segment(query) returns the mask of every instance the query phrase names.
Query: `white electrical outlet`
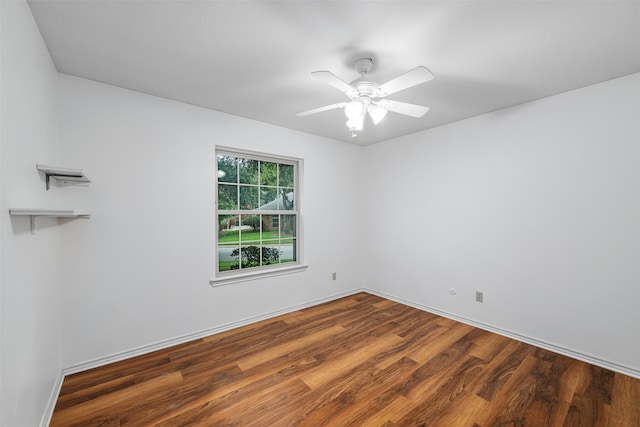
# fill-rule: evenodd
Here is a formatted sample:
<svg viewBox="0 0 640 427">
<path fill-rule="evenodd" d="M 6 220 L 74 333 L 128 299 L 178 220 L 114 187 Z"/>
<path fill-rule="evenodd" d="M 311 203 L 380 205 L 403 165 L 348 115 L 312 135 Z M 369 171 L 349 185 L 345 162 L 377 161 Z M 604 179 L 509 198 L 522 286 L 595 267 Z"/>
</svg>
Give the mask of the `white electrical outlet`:
<svg viewBox="0 0 640 427">
<path fill-rule="evenodd" d="M 476 302 L 478 302 L 482 303 L 483 301 L 483 292 L 479 291 L 476 291 Z"/>
</svg>

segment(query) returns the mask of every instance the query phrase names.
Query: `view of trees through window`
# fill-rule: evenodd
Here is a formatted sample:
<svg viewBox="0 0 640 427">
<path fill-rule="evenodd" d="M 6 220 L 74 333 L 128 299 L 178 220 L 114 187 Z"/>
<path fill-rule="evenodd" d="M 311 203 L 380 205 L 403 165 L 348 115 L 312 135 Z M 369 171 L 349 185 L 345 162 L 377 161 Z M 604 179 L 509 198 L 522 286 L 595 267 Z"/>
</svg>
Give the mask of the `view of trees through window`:
<svg viewBox="0 0 640 427">
<path fill-rule="evenodd" d="M 295 176 L 297 164 L 277 159 L 272 161 L 231 153 L 217 152 L 217 214 L 218 232 L 217 236 L 218 272 L 257 268 L 295 262 L 297 258 L 297 220 Z"/>
</svg>

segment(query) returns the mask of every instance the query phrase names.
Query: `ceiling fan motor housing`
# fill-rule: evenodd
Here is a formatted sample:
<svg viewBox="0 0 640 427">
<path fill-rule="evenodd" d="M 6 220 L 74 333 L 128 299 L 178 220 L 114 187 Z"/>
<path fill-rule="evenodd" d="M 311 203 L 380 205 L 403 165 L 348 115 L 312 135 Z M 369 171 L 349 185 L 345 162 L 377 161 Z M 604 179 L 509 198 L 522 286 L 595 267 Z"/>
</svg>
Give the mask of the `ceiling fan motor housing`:
<svg viewBox="0 0 640 427">
<path fill-rule="evenodd" d="M 371 98 L 377 97 L 381 96 L 379 89 L 379 85 L 373 82 L 363 81 L 355 81 L 350 84 L 357 90 L 357 97 L 363 96 L 367 96 Z"/>
<path fill-rule="evenodd" d="M 379 97 L 383 96 L 378 84 L 376 83 L 364 80 L 367 73 L 371 72 L 373 65 L 373 60 L 370 58 L 361 58 L 355 62 L 355 69 L 361 76 L 360 78 L 353 81 L 349 84 L 358 92 L 354 98 L 355 99 L 365 96 L 371 98 Z"/>
</svg>

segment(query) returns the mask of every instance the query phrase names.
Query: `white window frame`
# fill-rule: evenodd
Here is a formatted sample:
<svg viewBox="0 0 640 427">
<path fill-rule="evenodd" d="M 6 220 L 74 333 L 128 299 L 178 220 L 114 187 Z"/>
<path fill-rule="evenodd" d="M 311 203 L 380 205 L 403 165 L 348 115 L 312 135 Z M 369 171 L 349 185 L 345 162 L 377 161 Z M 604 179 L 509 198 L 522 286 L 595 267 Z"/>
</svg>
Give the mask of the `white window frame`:
<svg viewBox="0 0 640 427">
<path fill-rule="evenodd" d="M 215 276 L 209 281 L 213 287 L 241 282 L 303 271 L 309 266 L 304 263 L 304 246 L 302 212 L 302 192 L 303 160 L 299 158 L 264 153 L 222 146 L 216 146 L 214 159 L 215 171 L 214 187 L 215 219 L 215 231 L 214 236 L 215 246 L 214 250 L 215 266 Z M 226 215 L 224 214 L 239 215 L 296 215 L 296 261 L 272 265 L 219 272 L 218 239 L 218 215 Z M 228 211 L 218 209 L 218 181 L 217 174 L 218 154 L 282 164 L 289 164 L 294 166 L 294 209 L 277 211 L 263 210 L 239 210 Z"/>
</svg>

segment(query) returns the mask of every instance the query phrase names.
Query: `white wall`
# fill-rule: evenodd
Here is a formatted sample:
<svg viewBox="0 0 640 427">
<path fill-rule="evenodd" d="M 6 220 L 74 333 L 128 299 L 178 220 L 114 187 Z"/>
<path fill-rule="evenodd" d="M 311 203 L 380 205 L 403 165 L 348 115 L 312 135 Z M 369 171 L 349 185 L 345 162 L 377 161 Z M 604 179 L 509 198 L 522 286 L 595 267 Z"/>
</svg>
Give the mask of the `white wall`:
<svg viewBox="0 0 640 427">
<path fill-rule="evenodd" d="M 372 290 L 573 351 L 640 375 L 640 74 L 636 74 L 367 147 L 364 151 L 363 217 L 369 238 L 364 259 L 365 286 Z M 484 303 L 475 303 L 475 290 L 484 291 Z M 451 287 L 458 289 L 455 296 L 448 294 Z"/>
<path fill-rule="evenodd" d="M 28 217 L 9 217 L 8 208 L 57 208 L 57 189 L 46 192 L 44 181 L 35 168 L 36 163 L 57 164 L 57 74 L 25 1 L 1 1 L 0 5 L 1 15 L 1 195 L 0 220 L 1 224 L 0 329 L 0 391 L 1 395 L 0 426 L 33 426 L 39 424 L 52 392 L 56 391 L 61 372 L 60 341 L 60 284 L 59 229 L 55 220 L 40 220 L 38 233 L 31 236 Z"/>
<path fill-rule="evenodd" d="M 358 242 L 358 182 L 361 147 L 305 134 L 237 117 L 65 75 L 60 75 L 60 161 L 68 167 L 82 167 L 92 180 L 91 186 L 66 188 L 61 200 L 66 206 L 93 211 L 90 220 L 76 220 L 65 224 L 62 235 L 63 365 L 69 367 L 144 346 L 314 301 L 360 288 L 360 268 L 354 242 Z M 310 266 L 305 272 L 213 288 L 208 283 L 214 274 L 214 188 L 216 176 L 215 144 L 302 158 L 304 162 L 303 207 L 305 260 Z M 339 280 L 330 280 L 334 270 Z"/>
</svg>

